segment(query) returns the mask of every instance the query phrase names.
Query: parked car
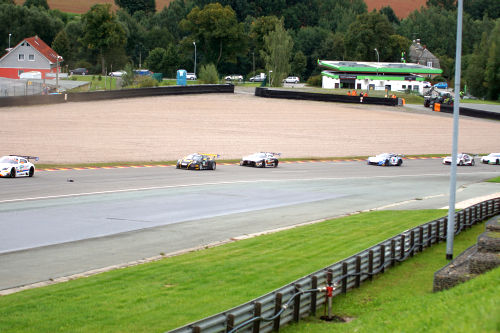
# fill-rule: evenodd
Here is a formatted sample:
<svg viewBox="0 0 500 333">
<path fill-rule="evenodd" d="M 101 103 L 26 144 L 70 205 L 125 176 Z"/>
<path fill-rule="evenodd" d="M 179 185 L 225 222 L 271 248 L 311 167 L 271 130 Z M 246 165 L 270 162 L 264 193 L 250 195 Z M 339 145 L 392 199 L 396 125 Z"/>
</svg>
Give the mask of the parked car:
<svg viewBox="0 0 500 333">
<path fill-rule="evenodd" d="M 126 71 L 122 70 L 119 71 L 111 72 L 110 71 L 109 76 L 114 77 L 121 77 L 126 74 L 127 74 Z"/>
<path fill-rule="evenodd" d="M 10 155 L 8 156 L 4 156 L 0 158 L 0 177 L 7 177 L 14 178 L 20 176 L 34 177 L 33 176 L 35 172 L 35 167 L 33 163 L 28 160 L 33 159 L 38 162 L 38 157 L 30 156 L 22 156 Z"/>
<path fill-rule="evenodd" d="M 152 72 L 147 69 L 141 69 L 137 70 L 134 70 L 134 74 L 137 75 L 142 76 L 146 76 L 153 75 L 153 72 Z"/>
<path fill-rule="evenodd" d="M 262 82 L 266 79 L 266 75 L 264 74 L 259 74 L 261 75 L 257 75 L 250 78 L 249 79 L 250 82 Z"/>
<path fill-rule="evenodd" d="M 469 166 L 474 166 L 475 162 L 474 158 L 471 154 L 465 153 L 461 153 L 457 155 L 457 165 L 462 166 L 466 165 Z M 446 165 L 451 165 L 452 161 L 452 156 L 448 156 L 444 158 L 442 163 Z"/>
<path fill-rule="evenodd" d="M 187 73 L 186 75 L 186 79 L 189 80 L 197 80 L 197 77 L 195 73 Z"/>
<path fill-rule="evenodd" d="M 84 68 L 75 68 L 77 69 L 70 70 L 70 74 L 73 75 L 87 75 L 88 73 L 88 69 Z"/>
<path fill-rule="evenodd" d="M 448 87 L 447 82 L 441 82 L 437 83 L 434 85 L 436 88 L 443 89 L 447 89 Z"/>
<path fill-rule="evenodd" d="M 243 76 L 238 74 L 230 74 L 232 75 L 225 76 L 224 80 L 225 79 L 227 81 L 241 81 L 239 82 L 243 81 Z"/>
<path fill-rule="evenodd" d="M 499 165 L 500 163 L 500 153 L 490 153 L 489 155 L 481 157 L 481 162 L 484 164 L 494 164 Z"/>
<path fill-rule="evenodd" d="M 290 83 L 295 84 L 300 82 L 300 79 L 298 77 L 294 76 L 290 76 L 283 80 L 285 81 L 282 82 L 286 83 Z"/>
<path fill-rule="evenodd" d="M 267 166 L 273 167 L 277 167 L 279 163 L 278 156 L 280 156 L 280 153 L 264 152 L 259 152 L 251 155 L 245 156 L 240 160 L 240 166 L 248 166 L 264 168 Z"/>
<path fill-rule="evenodd" d="M 207 154 L 193 153 L 177 161 L 176 166 L 177 169 L 196 170 L 216 170 L 216 163 L 215 159 L 220 156 L 217 154 Z"/>
<path fill-rule="evenodd" d="M 403 163 L 403 156 L 399 154 L 391 153 L 383 153 L 372 157 L 368 157 L 367 164 L 371 165 L 388 166 L 401 166 Z"/>
</svg>

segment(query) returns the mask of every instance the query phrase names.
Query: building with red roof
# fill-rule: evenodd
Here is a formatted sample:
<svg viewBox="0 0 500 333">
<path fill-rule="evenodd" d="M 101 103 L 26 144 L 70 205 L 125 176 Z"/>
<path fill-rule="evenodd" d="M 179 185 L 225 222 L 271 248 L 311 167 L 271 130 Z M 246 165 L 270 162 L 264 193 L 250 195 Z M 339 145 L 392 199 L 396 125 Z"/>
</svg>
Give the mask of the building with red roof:
<svg viewBox="0 0 500 333">
<path fill-rule="evenodd" d="M 20 75 L 25 72 L 33 72 L 31 71 L 41 72 L 42 79 L 44 79 L 47 73 L 56 73 L 58 67 L 64 59 L 56 53 L 53 49 L 37 36 L 33 36 L 25 39 L 7 52 L 4 56 L 0 58 L 0 77 L 19 79 Z"/>
</svg>

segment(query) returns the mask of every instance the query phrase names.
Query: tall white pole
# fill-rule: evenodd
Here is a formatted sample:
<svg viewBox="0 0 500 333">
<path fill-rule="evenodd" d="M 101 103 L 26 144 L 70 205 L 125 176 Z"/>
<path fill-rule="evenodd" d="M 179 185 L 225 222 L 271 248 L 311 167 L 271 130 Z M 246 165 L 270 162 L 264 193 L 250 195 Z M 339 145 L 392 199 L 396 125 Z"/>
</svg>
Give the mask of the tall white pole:
<svg viewBox="0 0 500 333">
<path fill-rule="evenodd" d="M 450 175 L 450 191 L 448 217 L 446 252 L 446 260 L 453 260 L 453 246 L 455 227 L 455 213 L 456 191 L 456 178 L 457 160 L 458 142 L 459 120 L 460 88 L 461 66 L 462 33 L 463 7 L 463 0 L 458 0 L 457 27 L 456 52 L 455 77 L 455 85 L 454 87 L 455 91 L 453 117 L 453 128 L 452 151 L 452 159 Z"/>
<path fill-rule="evenodd" d="M 11 35 L 13 34 L 9 33 L 9 39 L 8 48 L 10 52 L 11 37 Z"/>
<path fill-rule="evenodd" d="M 196 48 L 196 44 L 197 43 L 193 42 L 195 50 L 193 51 L 195 51 L 194 54 L 194 73 L 196 77 L 196 67 L 197 59 Z"/>
</svg>

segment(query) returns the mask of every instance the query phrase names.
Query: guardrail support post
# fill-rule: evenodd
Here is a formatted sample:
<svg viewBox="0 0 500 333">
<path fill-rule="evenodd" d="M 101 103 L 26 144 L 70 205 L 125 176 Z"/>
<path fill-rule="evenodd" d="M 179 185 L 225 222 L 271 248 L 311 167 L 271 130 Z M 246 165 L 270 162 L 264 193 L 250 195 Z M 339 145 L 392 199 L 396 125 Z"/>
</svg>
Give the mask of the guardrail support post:
<svg viewBox="0 0 500 333">
<path fill-rule="evenodd" d="M 420 244 L 418 248 L 418 251 L 421 252 L 423 251 L 423 241 L 424 243 L 423 234 L 423 227 L 419 227 L 419 244 Z"/>
<path fill-rule="evenodd" d="M 413 257 L 414 255 L 414 250 L 413 248 L 415 243 L 415 239 L 414 230 L 411 230 L 410 235 L 410 256 Z"/>
<path fill-rule="evenodd" d="M 254 317 L 260 317 L 262 312 L 262 303 L 258 302 L 257 301 L 254 305 Z M 259 333 L 260 331 L 260 324 L 261 320 L 259 319 L 258 319 L 253 322 L 253 333 Z"/>
<path fill-rule="evenodd" d="M 343 277 L 342 282 L 342 293 L 347 293 L 347 280 L 348 280 L 347 276 L 348 268 L 348 264 L 345 262 L 343 262 L 342 267 L 342 273 Z"/>
<path fill-rule="evenodd" d="M 373 279 L 373 252 L 371 249 L 369 252 L 369 260 L 368 264 L 369 278 L 371 282 Z"/>
<path fill-rule="evenodd" d="M 235 317 L 233 314 L 229 314 L 227 315 L 226 326 L 226 332 L 227 332 L 231 331 L 234 327 L 234 323 Z"/>
<path fill-rule="evenodd" d="M 391 260 L 391 267 L 395 266 L 396 250 L 396 241 L 393 239 L 391 239 L 390 251 L 391 255 L 390 262 Z"/>
<path fill-rule="evenodd" d="M 355 284 L 355 288 L 359 288 L 361 279 L 361 256 L 357 256 L 356 259 L 356 275 Z"/>
<path fill-rule="evenodd" d="M 315 292 L 311 293 L 311 298 L 310 311 L 312 316 L 315 316 L 316 314 L 317 298 L 317 294 L 318 293 Z M 311 289 L 317 289 L 318 287 L 318 280 L 317 276 L 312 276 L 312 282 Z"/>
<path fill-rule="evenodd" d="M 199 326 L 195 326 L 192 328 L 192 332 L 195 333 L 201 333 L 201 328 Z"/>
<path fill-rule="evenodd" d="M 427 236 L 428 240 L 427 243 L 427 247 L 431 247 L 432 243 L 432 225 L 430 222 L 428 225 L 427 232 Z"/>
<path fill-rule="evenodd" d="M 274 313 L 275 315 L 281 310 L 282 306 L 282 299 L 283 295 L 281 293 L 277 293 L 275 297 L 275 309 Z M 275 320 L 274 318 L 273 327 L 273 331 L 274 331 L 278 332 L 280 327 L 280 320 L 281 316 L 278 316 Z"/>
<path fill-rule="evenodd" d="M 385 254 L 386 250 L 385 245 L 381 245 L 380 248 L 380 265 L 379 267 L 381 268 L 380 272 L 383 273 L 385 272 Z"/>
<path fill-rule="evenodd" d="M 294 321 L 298 323 L 300 318 L 300 310 L 301 294 L 299 294 L 295 296 L 294 302 L 293 317 Z M 295 292 L 299 292 L 301 289 L 301 285 L 299 284 L 295 284 Z"/>
<path fill-rule="evenodd" d="M 403 234 L 401 235 L 400 244 L 400 258 L 398 259 L 403 259 L 405 255 L 405 235 Z"/>
</svg>

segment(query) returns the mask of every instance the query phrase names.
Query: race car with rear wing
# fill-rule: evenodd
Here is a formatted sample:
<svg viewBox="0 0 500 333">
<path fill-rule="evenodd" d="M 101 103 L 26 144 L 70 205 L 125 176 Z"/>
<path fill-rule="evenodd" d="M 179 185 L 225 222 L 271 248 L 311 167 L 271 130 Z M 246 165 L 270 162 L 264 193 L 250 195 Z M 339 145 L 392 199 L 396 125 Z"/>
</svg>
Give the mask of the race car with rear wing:
<svg viewBox="0 0 500 333">
<path fill-rule="evenodd" d="M 392 153 L 383 153 L 372 157 L 368 157 L 367 164 L 371 165 L 388 166 L 401 166 L 403 163 L 403 155 Z"/>
<path fill-rule="evenodd" d="M 38 161 L 38 157 L 31 156 L 15 155 L 8 155 L 0 158 L 0 177 L 7 177 L 14 178 L 20 176 L 34 177 L 35 170 L 35 166 L 30 160 Z"/>
<path fill-rule="evenodd" d="M 277 167 L 279 163 L 278 156 L 282 155 L 279 153 L 267 152 L 260 152 L 245 156 L 241 159 L 240 164 L 242 166 L 248 166 L 264 168 L 268 166 L 269 167 Z"/>
<path fill-rule="evenodd" d="M 474 166 L 475 162 L 473 154 L 467 153 L 459 153 L 461 154 L 457 154 L 457 159 L 456 164 L 460 166 Z M 446 165 L 451 165 L 452 163 L 452 156 L 448 156 L 444 158 L 442 163 Z"/>
<path fill-rule="evenodd" d="M 177 161 L 176 166 L 177 169 L 198 170 L 216 170 L 216 163 L 215 159 L 221 157 L 217 154 L 209 154 L 193 153 Z"/>
</svg>

